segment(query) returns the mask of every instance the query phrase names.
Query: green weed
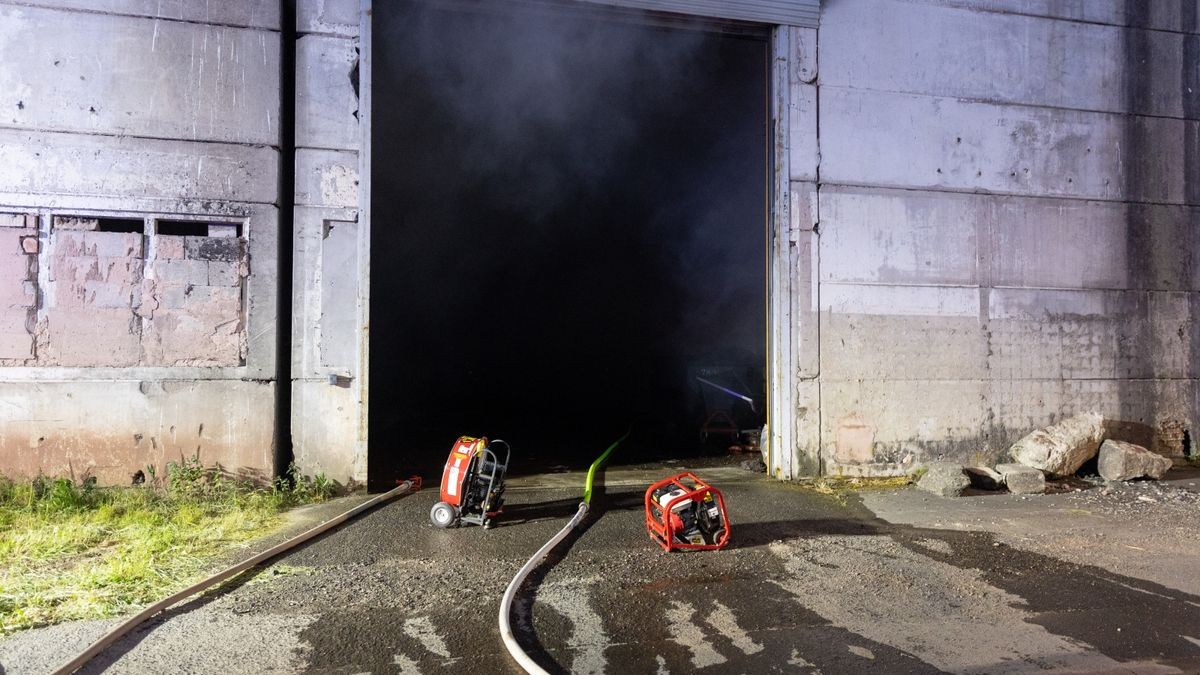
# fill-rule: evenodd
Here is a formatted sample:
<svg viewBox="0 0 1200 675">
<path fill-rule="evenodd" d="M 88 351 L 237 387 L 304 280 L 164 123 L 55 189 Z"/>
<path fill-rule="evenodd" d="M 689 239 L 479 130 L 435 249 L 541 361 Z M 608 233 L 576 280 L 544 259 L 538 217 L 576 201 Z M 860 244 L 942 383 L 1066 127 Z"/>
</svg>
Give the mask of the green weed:
<svg viewBox="0 0 1200 675">
<path fill-rule="evenodd" d="M 98 487 L 94 479 L 39 478 L 17 482 L 0 476 L 0 636 L 26 628 L 79 619 L 108 617 L 134 610 L 193 582 L 230 549 L 262 535 L 279 526 L 283 509 L 327 499 L 335 494 L 336 486 L 322 475 L 305 477 L 293 466 L 267 489 L 225 475 L 192 458 L 169 464 L 163 480 L 149 467 L 144 485 L 122 488 Z"/>
</svg>

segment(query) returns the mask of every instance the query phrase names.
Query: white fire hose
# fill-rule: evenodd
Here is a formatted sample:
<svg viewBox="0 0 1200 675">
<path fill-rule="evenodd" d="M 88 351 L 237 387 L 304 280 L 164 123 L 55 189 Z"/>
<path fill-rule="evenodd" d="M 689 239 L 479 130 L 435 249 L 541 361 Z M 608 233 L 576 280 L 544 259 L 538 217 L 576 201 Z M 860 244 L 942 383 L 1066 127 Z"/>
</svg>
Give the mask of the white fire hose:
<svg viewBox="0 0 1200 675">
<path fill-rule="evenodd" d="M 528 576 L 541 562 L 583 519 L 590 507 L 586 502 L 581 502 L 575 515 L 563 528 L 540 548 L 523 566 L 509 584 L 501 602 L 499 612 L 499 626 L 502 639 L 509 653 L 525 671 L 531 675 L 548 675 L 547 671 L 533 661 L 525 651 L 518 644 L 510 623 L 511 605 L 519 588 Z"/>
<path fill-rule="evenodd" d="M 597 471 L 604 463 L 615 448 L 629 436 L 628 432 L 608 447 L 592 464 L 589 468 L 585 485 L 584 498 L 573 518 L 532 556 L 518 572 L 508 586 L 500 604 L 498 620 L 501 637 L 509 653 L 525 671 L 531 675 L 549 675 L 546 670 L 537 664 L 520 646 L 512 629 L 510 620 L 512 603 L 518 590 L 528 576 L 563 539 L 582 522 L 589 511 L 594 477 Z"/>
</svg>

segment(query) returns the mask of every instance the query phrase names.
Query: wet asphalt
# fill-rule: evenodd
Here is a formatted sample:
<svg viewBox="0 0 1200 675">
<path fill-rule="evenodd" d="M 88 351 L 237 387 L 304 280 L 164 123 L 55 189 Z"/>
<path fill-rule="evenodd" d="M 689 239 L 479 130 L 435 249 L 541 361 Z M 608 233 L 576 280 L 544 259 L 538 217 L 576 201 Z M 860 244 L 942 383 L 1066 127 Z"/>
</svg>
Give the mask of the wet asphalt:
<svg viewBox="0 0 1200 675">
<path fill-rule="evenodd" d="M 1154 574 L 1130 574 L 1141 562 L 1095 565 L 1087 543 L 1057 548 L 1061 531 L 1043 528 L 1022 539 L 1021 523 L 1062 518 L 1071 504 L 1049 494 L 1024 500 L 1010 495 L 946 501 L 908 488 L 880 493 L 823 494 L 726 467 L 707 470 L 726 497 L 733 529 L 730 547 L 719 552 L 665 553 L 651 542 L 644 528 L 642 486 L 669 468 L 612 471 L 583 527 L 557 550 L 524 586 L 513 615 L 520 642 L 549 672 L 620 673 L 895 672 L 1200 672 L 1200 603 L 1194 571 L 1200 559 L 1200 526 L 1191 523 L 1169 533 L 1173 548 L 1155 561 Z M 86 672 L 123 672 L 491 673 L 520 672 L 503 648 L 496 625 L 498 602 L 512 574 L 577 510 L 580 492 L 566 476 L 515 480 L 504 516 L 495 528 L 436 529 L 426 515 L 438 496 L 432 488 L 388 504 L 278 560 L 272 567 L 184 605 L 112 649 Z M 11 662 L 12 654 L 45 655 L 31 646 L 21 653 L 0 643 L 1 672 L 40 672 Z M 1137 519 L 1093 515 L 1113 530 L 1124 528 L 1128 541 L 1140 541 Z M 997 525 L 951 522 L 967 503 Z M 1148 532 L 1143 546 L 1127 546 L 1113 555 L 1134 556 L 1157 542 Z M 248 652 L 218 646 L 240 640 L 262 646 Z M 213 647 L 201 634 L 225 636 Z"/>
</svg>

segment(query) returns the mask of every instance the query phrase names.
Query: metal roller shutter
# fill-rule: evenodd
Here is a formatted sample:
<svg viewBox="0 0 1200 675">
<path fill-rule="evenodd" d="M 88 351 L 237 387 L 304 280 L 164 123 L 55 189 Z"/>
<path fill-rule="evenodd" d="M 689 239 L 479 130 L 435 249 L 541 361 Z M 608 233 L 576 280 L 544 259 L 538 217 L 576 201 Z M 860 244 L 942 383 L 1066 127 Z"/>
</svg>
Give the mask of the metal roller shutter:
<svg viewBox="0 0 1200 675">
<path fill-rule="evenodd" d="M 815 28 L 818 24 L 820 0 L 578 0 L 589 3 L 724 19 Z"/>
</svg>

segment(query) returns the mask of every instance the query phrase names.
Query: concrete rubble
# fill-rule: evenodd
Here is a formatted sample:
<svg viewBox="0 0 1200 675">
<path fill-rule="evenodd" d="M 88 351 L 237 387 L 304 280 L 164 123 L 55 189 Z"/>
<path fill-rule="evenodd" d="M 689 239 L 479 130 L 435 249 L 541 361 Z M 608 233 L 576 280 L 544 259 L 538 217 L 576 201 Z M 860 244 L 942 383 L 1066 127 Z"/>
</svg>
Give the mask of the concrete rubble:
<svg viewBox="0 0 1200 675">
<path fill-rule="evenodd" d="M 1041 470 L 1019 464 L 1005 463 L 996 466 L 996 471 L 1002 475 L 1004 484 L 1012 494 L 1041 494 L 1045 492 L 1045 476 Z"/>
<path fill-rule="evenodd" d="M 1108 439 L 1102 443 L 1099 453 L 1098 469 L 1101 476 L 1109 481 L 1123 481 L 1143 477 L 1161 480 L 1174 463 L 1170 459 L 1153 453 L 1141 446 L 1127 442 Z"/>
<path fill-rule="evenodd" d="M 964 469 L 971 483 L 972 487 L 988 490 L 998 490 L 1004 488 L 1004 476 L 994 469 L 984 466 L 978 466 L 976 467 L 967 467 Z"/>
<path fill-rule="evenodd" d="M 929 465 L 926 472 L 917 483 L 917 487 L 942 497 L 959 497 L 963 490 L 971 485 L 971 481 L 960 465 L 949 463 L 934 463 Z"/>
<path fill-rule="evenodd" d="M 1058 423 L 1034 431 L 1018 441 L 1009 449 L 1009 454 L 1015 461 L 1057 477 L 1072 475 L 1084 464 L 1098 453 L 1104 434 L 1104 416 L 1095 412 L 1088 412 L 1068 418 Z"/>
</svg>

